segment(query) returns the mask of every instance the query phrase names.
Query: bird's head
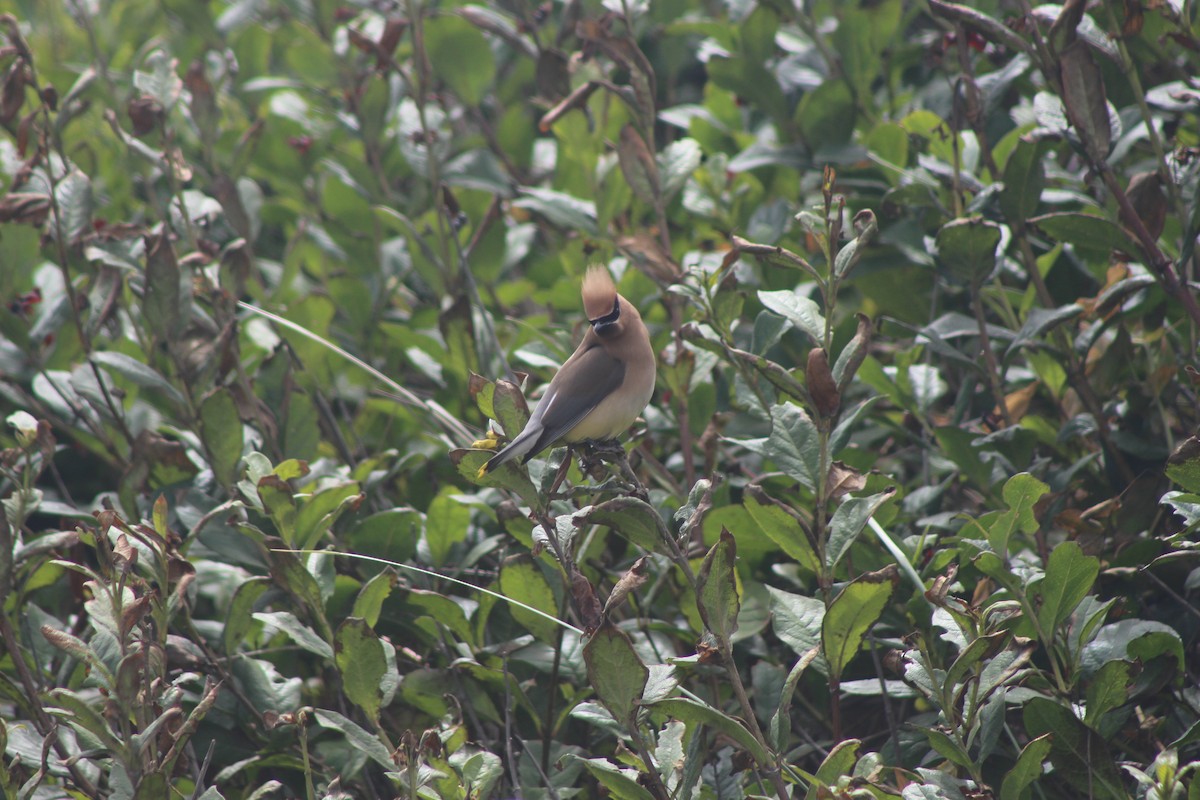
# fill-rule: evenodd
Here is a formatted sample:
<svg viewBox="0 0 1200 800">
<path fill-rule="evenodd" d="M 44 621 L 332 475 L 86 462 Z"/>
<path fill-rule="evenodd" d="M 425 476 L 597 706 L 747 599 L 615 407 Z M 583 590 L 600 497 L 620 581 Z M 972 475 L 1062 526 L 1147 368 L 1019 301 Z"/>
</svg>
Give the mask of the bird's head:
<svg viewBox="0 0 1200 800">
<path fill-rule="evenodd" d="M 621 298 L 607 269 L 600 265 L 592 265 L 586 272 L 582 286 L 582 297 L 585 312 L 594 331 L 601 336 L 613 334 L 621 329 L 622 314 L 632 309 L 628 303 Z"/>
</svg>

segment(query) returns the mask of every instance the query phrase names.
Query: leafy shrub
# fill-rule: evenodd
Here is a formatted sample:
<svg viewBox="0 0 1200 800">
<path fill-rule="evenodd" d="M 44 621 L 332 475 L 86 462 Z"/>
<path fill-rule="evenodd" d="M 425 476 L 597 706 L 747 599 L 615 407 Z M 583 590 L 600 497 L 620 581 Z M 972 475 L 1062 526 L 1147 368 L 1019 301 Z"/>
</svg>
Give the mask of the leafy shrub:
<svg viewBox="0 0 1200 800">
<path fill-rule="evenodd" d="M 3 22 L 0 163 L 0 446 L 0 642 L 0 785 L 8 797 L 907 797 L 1198 797 L 1194 532 L 1200 515 L 1196 387 L 1197 93 L 1190 5 L 837 4 L 378 4 L 245 0 L 209 4 L 14 0 Z M 485 429 L 518 430 L 533 393 L 577 340 L 579 279 L 588 262 L 606 263 L 647 320 L 660 358 L 659 391 L 625 447 L 556 452 L 478 479 Z"/>
</svg>

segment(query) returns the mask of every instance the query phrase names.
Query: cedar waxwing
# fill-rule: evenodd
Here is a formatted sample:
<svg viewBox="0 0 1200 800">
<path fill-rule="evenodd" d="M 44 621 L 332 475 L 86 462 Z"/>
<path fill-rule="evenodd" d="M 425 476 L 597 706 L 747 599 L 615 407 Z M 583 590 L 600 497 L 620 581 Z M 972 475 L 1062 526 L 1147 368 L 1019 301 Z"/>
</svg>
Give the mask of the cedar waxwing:
<svg viewBox="0 0 1200 800">
<path fill-rule="evenodd" d="M 479 470 L 480 476 L 519 456 L 524 462 L 554 443 L 611 439 L 629 428 L 648 403 L 655 385 L 656 363 L 648 332 L 636 308 L 618 293 L 606 267 L 593 265 L 585 273 L 581 295 L 590 326 L 578 348 L 559 370 L 538 402 L 523 430 Z"/>
</svg>

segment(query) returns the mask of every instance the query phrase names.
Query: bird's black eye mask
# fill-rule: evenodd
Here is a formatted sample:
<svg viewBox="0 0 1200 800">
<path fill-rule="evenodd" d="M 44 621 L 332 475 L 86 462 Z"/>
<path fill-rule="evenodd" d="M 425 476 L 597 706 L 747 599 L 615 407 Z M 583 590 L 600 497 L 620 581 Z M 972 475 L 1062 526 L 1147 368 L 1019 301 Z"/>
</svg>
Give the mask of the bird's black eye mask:
<svg viewBox="0 0 1200 800">
<path fill-rule="evenodd" d="M 619 321 L 620 315 L 620 311 L 619 298 L 614 298 L 613 308 L 611 312 L 595 319 L 590 319 L 589 322 L 597 334 L 603 334 L 608 332 L 608 329 L 615 325 Z"/>
</svg>

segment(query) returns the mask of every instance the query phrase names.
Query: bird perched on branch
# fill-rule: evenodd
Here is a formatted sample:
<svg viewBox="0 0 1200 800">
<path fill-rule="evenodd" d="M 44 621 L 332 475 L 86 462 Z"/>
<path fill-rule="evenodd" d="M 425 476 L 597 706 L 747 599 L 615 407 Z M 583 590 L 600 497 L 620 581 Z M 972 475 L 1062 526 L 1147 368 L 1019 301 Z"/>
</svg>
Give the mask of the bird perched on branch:
<svg viewBox="0 0 1200 800">
<path fill-rule="evenodd" d="M 512 459 L 521 458 L 523 463 L 555 442 L 573 443 L 611 439 L 629 428 L 648 403 L 655 385 L 656 363 L 648 332 L 636 308 L 618 293 L 607 268 L 594 264 L 586 271 L 581 291 L 584 308 L 590 326 L 578 348 L 559 370 L 535 408 L 521 433 L 479 469 L 480 477 Z"/>
</svg>

